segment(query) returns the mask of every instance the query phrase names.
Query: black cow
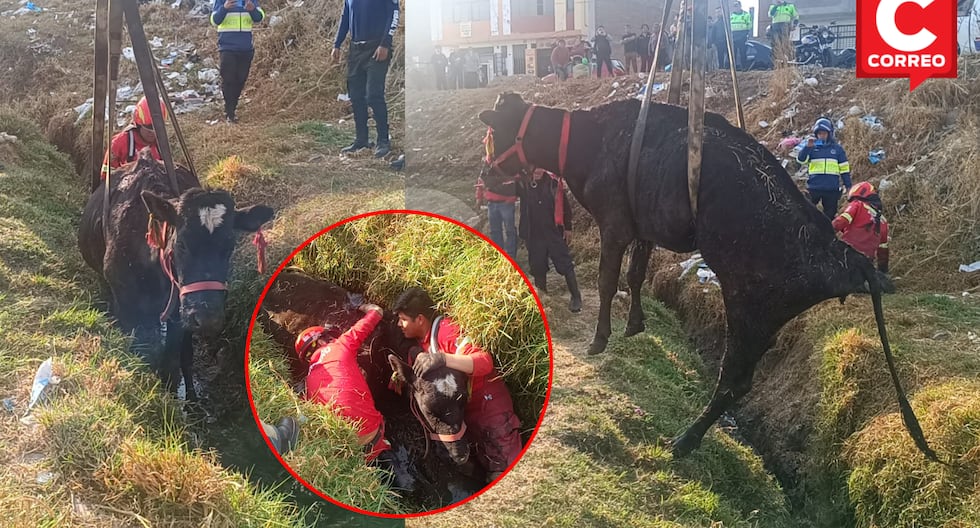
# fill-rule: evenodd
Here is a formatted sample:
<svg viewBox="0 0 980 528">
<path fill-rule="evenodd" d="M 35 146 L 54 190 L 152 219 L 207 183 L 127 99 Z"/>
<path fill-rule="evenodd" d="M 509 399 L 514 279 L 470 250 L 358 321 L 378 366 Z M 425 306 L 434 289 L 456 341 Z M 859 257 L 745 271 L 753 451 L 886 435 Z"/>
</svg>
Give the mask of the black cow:
<svg viewBox="0 0 980 528">
<path fill-rule="evenodd" d="M 446 448 L 454 462 L 461 465 L 468 461 L 470 453 L 469 443 L 465 436 L 464 412 L 468 399 L 468 376 L 463 372 L 446 367 L 433 369 L 425 373 L 423 377 L 417 377 L 410 366 L 395 355 L 389 355 L 388 358 L 392 368 L 409 387 L 412 403 L 425 421 L 422 425 L 430 439 L 441 442 Z"/>
<path fill-rule="evenodd" d="M 192 380 L 193 332 L 206 337 L 216 335 L 223 328 L 226 290 L 231 258 L 237 239 L 235 231 L 253 232 L 272 219 L 274 211 L 263 204 L 237 210 L 232 196 L 224 191 L 206 191 L 189 171 L 178 166 L 177 177 L 181 195 L 174 196 L 162 163 L 152 159 L 147 149 L 143 149 L 137 161 L 113 173 L 110 182 L 108 226 L 103 227 L 104 183 L 90 197 L 83 214 L 78 237 L 81 253 L 87 264 L 99 273 L 105 296 L 120 328 L 125 332 L 134 334 L 133 350 L 144 358 L 172 391 L 179 383 L 179 370 L 183 372 L 188 399 L 196 399 Z M 159 252 L 148 245 L 147 231 L 151 213 L 157 221 L 166 222 L 163 241 L 165 249 L 172 252 L 171 267 L 174 283 L 164 270 Z M 161 346 L 161 319 L 167 322 L 165 344 Z"/>
<path fill-rule="evenodd" d="M 615 292 L 625 250 L 635 241 L 628 276 L 632 299 L 626 334 L 633 335 L 644 330 L 640 293 L 653 243 L 678 253 L 699 250 L 721 283 L 727 318 L 726 347 L 714 396 L 695 423 L 671 442 L 675 455 L 682 456 L 699 446 L 705 432 L 727 408 L 750 390 L 754 369 L 779 329 L 791 319 L 823 300 L 870 290 L 886 356 L 891 361 L 881 312 L 880 283 L 870 260 L 837 238 L 829 221 L 802 194 L 772 154 L 750 136 L 716 113 L 705 113 L 703 160 L 696 218 L 689 205 L 687 170 L 687 109 L 669 105 L 651 104 L 634 190 L 628 187 L 627 170 L 632 133 L 641 101 L 625 100 L 570 113 L 560 109 L 531 106 L 515 93 L 500 95 L 493 110 L 483 111 L 479 118 L 493 129 L 497 171 L 507 176 L 532 165 L 563 175 L 576 199 L 594 216 L 600 230 L 599 320 L 589 354 L 603 352 L 610 336 L 610 305 Z M 924 439 L 892 369 L 906 425 L 922 451 L 934 459 Z M 568 122 L 566 146 L 561 145 L 564 125 Z"/>
</svg>

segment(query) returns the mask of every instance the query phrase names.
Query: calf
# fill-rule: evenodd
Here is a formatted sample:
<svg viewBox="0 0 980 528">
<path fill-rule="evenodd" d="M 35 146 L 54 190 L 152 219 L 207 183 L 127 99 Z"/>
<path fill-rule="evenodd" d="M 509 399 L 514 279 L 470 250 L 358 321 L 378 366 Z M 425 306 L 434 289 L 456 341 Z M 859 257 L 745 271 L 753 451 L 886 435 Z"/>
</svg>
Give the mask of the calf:
<svg viewBox="0 0 980 528">
<path fill-rule="evenodd" d="M 84 210 L 78 236 L 80 250 L 86 263 L 98 273 L 109 307 L 122 331 L 134 334 L 133 350 L 143 357 L 171 390 L 176 390 L 182 371 L 188 399 L 196 399 L 192 374 L 193 352 L 192 335 L 213 336 L 223 329 L 225 304 L 231 257 L 237 241 L 236 231 L 255 232 L 275 215 L 271 208 L 261 205 L 237 210 L 229 192 L 203 190 L 196 178 L 185 169 L 178 167 L 177 178 L 180 194 L 174 194 L 162 164 L 151 157 L 148 149 L 143 149 L 137 161 L 115 172 L 110 180 L 109 201 L 105 201 L 105 182 L 92 194 Z M 108 208 L 107 223 L 103 223 L 103 208 Z M 160 344 L 163 327 L 165 344 Z"/>
</svg>

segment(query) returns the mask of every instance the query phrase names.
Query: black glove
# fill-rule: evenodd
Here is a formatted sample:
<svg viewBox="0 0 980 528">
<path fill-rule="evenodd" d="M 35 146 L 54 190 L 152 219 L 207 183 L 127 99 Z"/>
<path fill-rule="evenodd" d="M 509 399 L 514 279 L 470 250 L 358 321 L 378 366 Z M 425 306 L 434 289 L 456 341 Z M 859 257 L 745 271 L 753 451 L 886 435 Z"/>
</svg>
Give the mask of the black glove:
<svg viewBox="0 0 980 528">
<path fill-rule="evenodd" d="M 446 366 L 445 354 L 437 352 L 438 353 L 427 353 L 419 354 L 416 358 L 413 366 L 413 370 L 416 376 L 421 378 L 423 375 L 431 370 L 437 369 Z"/>
</svg>

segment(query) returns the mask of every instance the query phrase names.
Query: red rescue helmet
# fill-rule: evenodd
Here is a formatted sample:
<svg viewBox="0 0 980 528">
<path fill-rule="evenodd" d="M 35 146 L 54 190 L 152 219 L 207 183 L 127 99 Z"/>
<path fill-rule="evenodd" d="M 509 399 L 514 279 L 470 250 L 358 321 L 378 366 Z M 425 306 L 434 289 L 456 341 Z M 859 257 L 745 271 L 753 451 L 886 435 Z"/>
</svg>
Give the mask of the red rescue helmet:
<svg viewBox="0 0 980 528">
<path fill-rule="evenodd" d="M 136 106 L 133 112 L 133 121 L 135 125 L 152 127 L 152 120 L 148 101 L 145 97 L 141 97 Z M 166 120 L 168 116 L 166 105 L 161 99 L 160 101 L 161 111 L 163 119 Z"/>
<path fill-rule="evenodd" d="M 316 349 L 312 346 L 325 334 L 326 330 L 323 326 L 313 326 L 302 331 L 297 337 L 295 344 L 295 349 L 299 357 L 303 359 L 308 359 L 309 353 Z"/>
<path fill-rule="evenodd" d="M 847 197 L 848 201 L 855 199 L 866 199 L 876 192 L 873 185 L 868 182 L 861 182 L 852 186 L 849 191 Z"/>
</svg>

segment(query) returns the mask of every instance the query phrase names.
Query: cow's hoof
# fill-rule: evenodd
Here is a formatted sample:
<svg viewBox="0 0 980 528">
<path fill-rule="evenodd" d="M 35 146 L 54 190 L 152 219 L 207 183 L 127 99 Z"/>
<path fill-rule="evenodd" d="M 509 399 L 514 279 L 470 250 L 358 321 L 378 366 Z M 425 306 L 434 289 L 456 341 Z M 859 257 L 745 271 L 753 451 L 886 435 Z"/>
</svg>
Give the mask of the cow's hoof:
<svg viewBox="0 0 980 528">
<path fill-rule="evenodd" d="M 685 433 L 676 437 L 670 441 L 671 450 L 675 459 L 679 459 L 685 457 L 700 446 L 701 439 L 689 434 Z"/>
<path fill-rule="evenodd" d="M 625 337 L 630 337 L 636 335 L 645 331 L 645 326 L 642 321 L 636 324 L 632 323 L 629 323 L 626 328 L 624 334 Z"/>
<path fill-rule="evenodd" d="M 588 355 L 596 355 L 604 352 L 608 342 L 608 338 L 601 338 L 596 336 L 590 345 L 588 351 Z"/>
</svg>

